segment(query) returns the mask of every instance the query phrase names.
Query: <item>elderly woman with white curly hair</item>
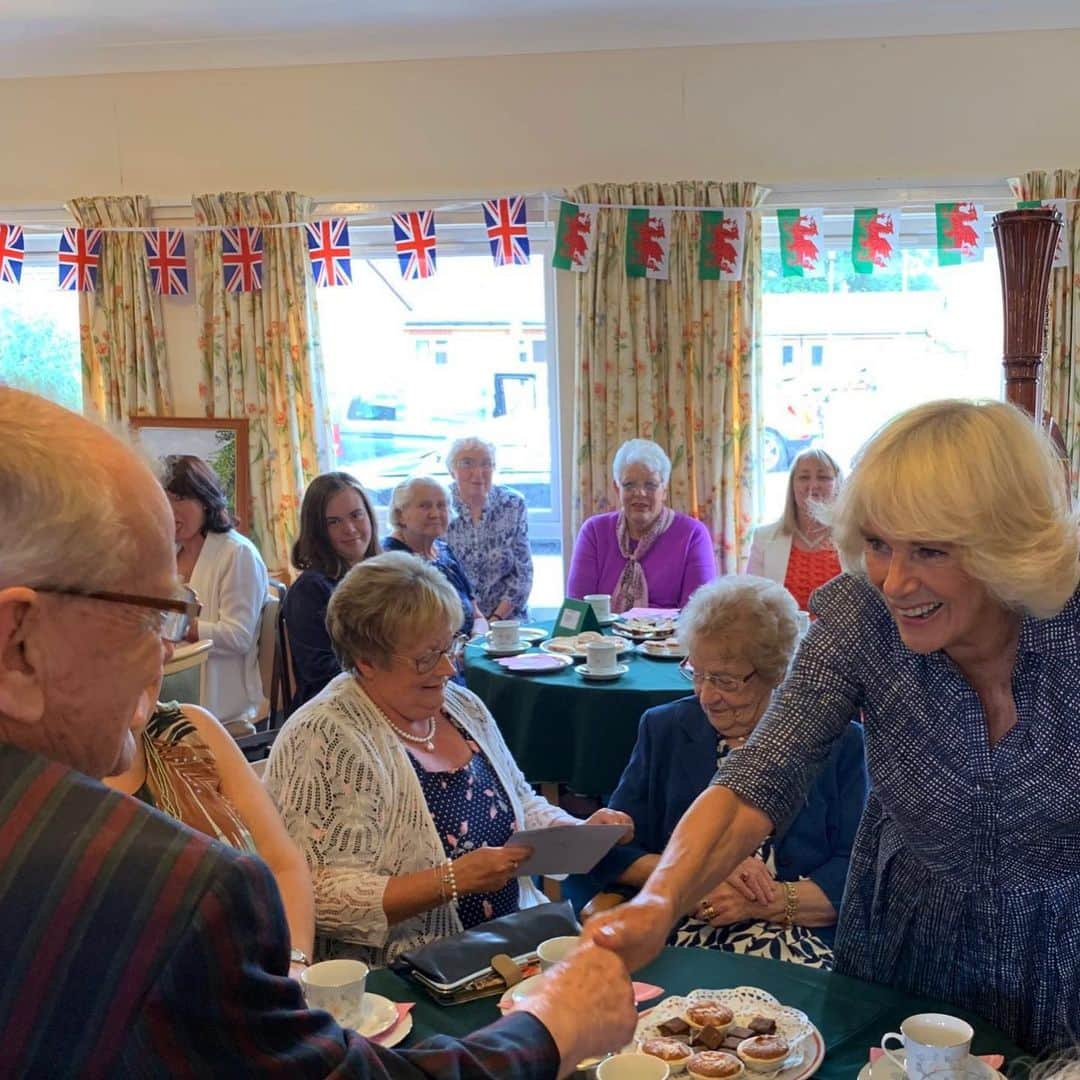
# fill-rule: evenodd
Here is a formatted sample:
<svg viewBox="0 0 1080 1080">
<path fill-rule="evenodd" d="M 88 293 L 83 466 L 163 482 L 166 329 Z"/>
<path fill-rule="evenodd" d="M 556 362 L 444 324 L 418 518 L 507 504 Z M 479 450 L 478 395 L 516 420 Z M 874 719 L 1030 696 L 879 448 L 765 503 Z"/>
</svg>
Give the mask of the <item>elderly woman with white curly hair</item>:
<svg viewBox="0 0 1080 1080">
<path fill-rule="evenodd" d="M 316 906 L 317 956 L 353 956 L 375 965 L 387 964 L 403 951 L 545 900 L 529 879 L 516 874 L 530 849 L 506 844 L 517 830 L 581 823 L 534 793 L 515 763 L 490 713 L 476 696 L 450 681 L 462 656 L 461 607 L 457 593 L 435 567 L 395 551 L 360 562 L 349 571 L 329 600 L 326 625 L 344 672 L 290 718 L 272 746 L 266 784 L 293 839 L 303 851 L 312 872 Z M 594 823 L 632 824 L 625 815 L 604 809 L 589 818 Z"/>
<path fill-rule="evenodd" d="M 583 523 L 574 546 L 567 586 L 567 596 L 580 599 L 590 594 L 610 594 L 612 611 L 618 613 L 640 606 L 682 608 L 696 588 L 716 577 L 715 553 L 708 531 L 700 521 L 665 506 L 672 465 L 667 455 L 653 440 L 631 439 L 619 448 L 613 462 L 614 488 L 622 506 L 618 511 L 593 516 Z"/>
<path fill-rule="evenodd" d="M 672 922 L 800 809 L 808 784 L 857 709 L 862 711 L 871 791 L 854 846 L 835 945 L 836 970 L 946 1001 L 980 1014 L 1038 1055 L 1070 1047 L 1080 1024 L 1080 590 L 1080 541 L 1055 450 L 1026 414 L 1002 402 L 941 401 L 920 406 L 891 420 L 863 449 L 829 516 L 845 574 L 817 590 L 810 607 L 818 616 L 801 645 L 792 670 L 745 750 L 727 761 L 678 826 L 649 882 L 633 901 L 596 920 L 595 935 L 637 965 L 661 947 Z"/>
<path fill-rule="evenodd" d="M 464 437 L 453 442 L 447 454 L 447 469 L 454 479 L 450 489 L 451 507 L 454 513 L 447 530 L 447 542 L 462 564 L 471 583 L 478 608 L 489 620 L 526 619 L 533 574 L 526 504 L 522 494 L 493 482 L 496 459 L 495 445 L 476 437 Z"/>
</svg>

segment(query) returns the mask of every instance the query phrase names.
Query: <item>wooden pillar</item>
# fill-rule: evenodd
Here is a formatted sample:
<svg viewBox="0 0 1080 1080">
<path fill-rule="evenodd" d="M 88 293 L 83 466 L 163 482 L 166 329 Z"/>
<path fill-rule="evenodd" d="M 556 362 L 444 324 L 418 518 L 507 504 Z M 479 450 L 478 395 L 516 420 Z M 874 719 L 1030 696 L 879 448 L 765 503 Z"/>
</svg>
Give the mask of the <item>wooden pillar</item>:
<svg viewBox="0 0 1080 1080">
<path fill-rule="evenodd" d="M 996 214 L 992 223 L 998 251 L 1003 303 L 1005 394 L 1007 400 L 1023 408 L 1033 416 L 1042 416 L 1041 368 L 1046 346 L 1046 327 L 1051 269 L 1058 238 L 1063 227 L 1062 216 L 1054 206 L 1006 211 Z"/>
</svg>

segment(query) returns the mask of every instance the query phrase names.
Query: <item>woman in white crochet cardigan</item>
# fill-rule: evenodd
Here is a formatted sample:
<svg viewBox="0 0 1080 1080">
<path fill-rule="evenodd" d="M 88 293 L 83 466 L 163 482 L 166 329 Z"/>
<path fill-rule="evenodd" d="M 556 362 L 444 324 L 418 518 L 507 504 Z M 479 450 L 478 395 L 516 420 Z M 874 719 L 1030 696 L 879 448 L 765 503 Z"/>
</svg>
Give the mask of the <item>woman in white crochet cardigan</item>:
<svg viewBox="0 0 1080 1080">
<path fill-rule="evenodd" d="M 516 829 L 580 823 L 533 792 L 514 761 L 488 710 L 475 695 L 449 681 L 456 671 L 464 640 L 454 634 L 463 621 L 459 597 L 440 572 L 413 555 L 398 552 L 380 555 L 353 566 L 334 592 L 327 609 L 328 634 L 345 671 L 290 718 L 273 746 L 266 783 L 292 837 L 304 853 L 312 872 L 316 903 L 317 957 L 352 956 L 381 967 L 404 951 L 545 899 L 528 878 L 515 876 L 529 849 L 505 845 Z M 617 811 L 599 810 L 589 822 L 625 824 L 632 835 L 632 819 Z"/>
</svg>

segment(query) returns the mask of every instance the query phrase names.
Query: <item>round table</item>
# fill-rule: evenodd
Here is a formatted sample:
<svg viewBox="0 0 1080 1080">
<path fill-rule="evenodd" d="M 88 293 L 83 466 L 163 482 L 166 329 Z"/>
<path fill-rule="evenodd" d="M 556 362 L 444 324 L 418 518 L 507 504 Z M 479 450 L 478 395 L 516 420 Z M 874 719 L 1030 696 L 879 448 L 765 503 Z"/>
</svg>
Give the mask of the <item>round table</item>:
<svg viewBox="0 0 1080 1080">
<path fill-rule="evenodd" d="M 570 667 L 551 674 L 517 674 L 507 671 L 475 646 L 466 649 L 465 674 L 467 686 L 481 698 L 492 713 L 519 767 L 530 782 L 542 785 L 564 783 L 577 793 L 602 796 L 613 792 L 633 749 L 641 716 L 647 709 L 692 694 L 692 685 L 679 673 L 677 661 L 652 659 L 632 651 L 619 659 L 629 667 L 628 673 L 611 682 L 587 682 Z"/>
<path fill-rule="evenodd" d="M 888 987 L 800 965 L 710 950 L 669 948 L 634 977 L 663 987 L 665 996 L 684 994 L 693 989 L 717 989 L 751 985 L 769 991 L 783 1003 L 803 1010 L 821 1031 L 826 1047 L 826 1057 L 816 1076 L 824 1080 L 853 1080 L 867 1061 L 870 1047 L 876 1046 L 887 1031 L 898 1031 L 901 1020 L 917 1012 L 938 1011 L 964 1017 L 975 1029 L 973 1054 L 1000 1053 L 1006 1056 L 1006 1073 L 1013 1078 L 1028 1076 L 1020 1049 L 992 1026 L 971 1013 L 936 1000 L 913 995 Z M 414 1030 L 402 1045 L 408 1047 L 437 1033 L 461 1037 L 497 1019 L 496 997 L 449 1007 L 439 1006 L 414 985 L 383 969 L 368 976 L 368 989 L 397 1001 L 413 1001 Z"/>
</svg>

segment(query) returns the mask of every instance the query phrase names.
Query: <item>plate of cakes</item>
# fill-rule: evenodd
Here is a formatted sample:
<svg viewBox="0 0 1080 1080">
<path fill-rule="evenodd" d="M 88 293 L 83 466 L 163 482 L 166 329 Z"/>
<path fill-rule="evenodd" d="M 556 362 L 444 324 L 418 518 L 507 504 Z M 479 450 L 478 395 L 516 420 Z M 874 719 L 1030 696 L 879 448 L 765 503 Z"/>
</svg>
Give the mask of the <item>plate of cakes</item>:
<svg viewBox="0 0 1080 1080">
<path fill-rule="evenodd" d="M 587 657 L 586 648 L 589 643 L 598 641 L 613 642 L 618 646 L 618 657 L 632 650 L 632 643 L 624 639 L 611 636 L 604 635 L 595 631 L 584 631 L 578 634 L 554 637 L 541 643 L 539 647 L 542 651 L 557 655 L 570 656 L 576 659 L 583 659 Z"/>
<path fill-rule="evenodd" d="M 714 990 L 696 989 L 685 996 L 668 997 L 640 1017 L 631 1049 L 665 1060 L 674 1076 L 697 1080 L 727 1080 L 738 1076 L 745 1080 L 803 1080 L 814 1075 L 824 1058 L 825 1046 L 820 1032 L 802 1011 L 784 1005 L 766 991 L 752 987 Z"/>
<path fill-rule="evenodd" d="M 638 616 L 617 620 L 612 627 L 613 633 L 623 636 L 635 641 L 658 640 L 668 637 L 674 634 L 677 628 L 676 619 L 669 617 L 659 617 Z"/>
</svg>

